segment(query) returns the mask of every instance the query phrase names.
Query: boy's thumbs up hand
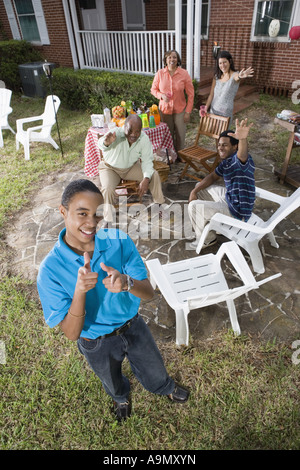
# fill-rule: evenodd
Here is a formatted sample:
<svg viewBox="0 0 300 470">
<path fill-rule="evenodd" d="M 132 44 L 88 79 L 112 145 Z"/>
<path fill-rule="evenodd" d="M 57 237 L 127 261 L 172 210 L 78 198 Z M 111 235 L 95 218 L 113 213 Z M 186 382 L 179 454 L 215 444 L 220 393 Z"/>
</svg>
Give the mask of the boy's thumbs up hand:
<svg viewBox="0 0 300 470">
<path fill-rule="evenodd" d="M 103 271 L 107 272 L 107 277 L 103 278 L 103 283 L 107 290 L 111 292 L 116 293 L 122 292 L 123 288 L 123 281 L 122 277 L 125 277 L 119 271 L 111 267 L 107 266 L 102 262 L 100 265 Z"/>
</svg>

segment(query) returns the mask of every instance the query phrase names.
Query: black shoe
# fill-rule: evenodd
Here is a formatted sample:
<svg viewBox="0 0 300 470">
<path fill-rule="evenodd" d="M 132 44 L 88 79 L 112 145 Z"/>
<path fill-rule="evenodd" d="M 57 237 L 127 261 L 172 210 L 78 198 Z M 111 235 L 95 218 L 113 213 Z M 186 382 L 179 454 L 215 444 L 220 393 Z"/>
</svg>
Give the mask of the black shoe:
<svg viewBox="0 0 300 470">
<path fill-rule="evenodd" d="M 183 403 L 187 401 L 189 396 L 189 391 L 175 383 L 175 387 L 174 391 L 167 397 L 172 401 L 178 403 Z"/>
<path fill-rule="evenodd" d="M 131 414 L 131 405 L 129 401 L 121 403 L 114 401 L 113 404 L 113 411 L 115 414 L 118 421 L 121 422 L 122 420 L 126 420 Z"/>
</svg>

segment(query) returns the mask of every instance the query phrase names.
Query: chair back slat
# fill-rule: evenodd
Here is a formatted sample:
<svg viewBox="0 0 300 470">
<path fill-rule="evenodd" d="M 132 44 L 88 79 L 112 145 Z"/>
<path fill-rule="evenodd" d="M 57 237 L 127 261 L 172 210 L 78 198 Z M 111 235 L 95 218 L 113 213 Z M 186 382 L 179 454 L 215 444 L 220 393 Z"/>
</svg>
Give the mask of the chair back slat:
<svg viewBox="0 0 300 470">
<path fill-rule="evenodd" d="M 200 135 L 205 135 L 205 136 L 213 138 L 217 140 L 219 137 L 220 133 L 228 129 L 230 118 L 216 115 L 212 114 L 208 114 L 204 117 L 200 118 L 200 122 L 195 142 L 195 145 L 198 145 L 198 140 L 199 142 Z"/>
</svg>

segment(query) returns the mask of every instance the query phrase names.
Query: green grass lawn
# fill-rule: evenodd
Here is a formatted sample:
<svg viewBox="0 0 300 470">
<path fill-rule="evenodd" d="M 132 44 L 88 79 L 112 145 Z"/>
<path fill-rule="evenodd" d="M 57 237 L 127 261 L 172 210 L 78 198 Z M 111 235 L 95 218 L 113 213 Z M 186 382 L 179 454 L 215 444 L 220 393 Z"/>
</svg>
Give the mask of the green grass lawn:
<svg viewBox="0 0 300 470">
<path fill-rule="evenodd" d="M 189 347 L 178 347 L 173 343 L 158 343 L 170 375 L 191 389 L 190 400 L 184 405 L 173 404 L 163 397 L 152 395 L 143 389 L 132 374 L 128 362 L 124 362 L 124 372 L 130 379 L 132 386 L 133 415 L 124 423 L 119 426 L 111 413 L 111 401 L 77 349 L 76 343 L 68 341 L 59 329 L 49 329 L 45 324 L 34 284 L 25 281 L 10 270 L 9 257 L 13 255 L 4 242 L 4 235 L 12 219 L 26 204 L 42 184 L 43 177 L 63 170 L 66 165 L 83 169 L 84 140 L 90 123 L 90 114 L 71 112 L 61 107 L 58 116 L 65 158 L 44 144 L 32 145 L 30 161 L 25 162 L 22 146 L 16 153 L 14 136 L 6 130 L 4 134 L 4 148 L 0 149 L 1 204 L 0 209 L 0 256 L 2 277 L 0 287 L 0 340 L 5 349 L 5 357 L 0 364 L 0 449 L 5 450 L 145 450 L 300 449 L 300 409 L 299 405 L 300 365 L 291 360 L 294 352 L 289 345 L 273 343 L 263 344 L 250 337 L 243 336 L 236 338 L 226 330 L 205 341 L 191 340 Z M 13 110 L 10 120 L 13 127 L 16 118 L 41 114 L 43 106 L 42 101 L 13 96 L 12 104 Z M 263 97 L 260 104 L 266 113 L 266 100 L 270 111 L 270 117 L 277 106 L 275 98 Z M 57 141 L 55 130 L 52 134 Z"/>
</svg>

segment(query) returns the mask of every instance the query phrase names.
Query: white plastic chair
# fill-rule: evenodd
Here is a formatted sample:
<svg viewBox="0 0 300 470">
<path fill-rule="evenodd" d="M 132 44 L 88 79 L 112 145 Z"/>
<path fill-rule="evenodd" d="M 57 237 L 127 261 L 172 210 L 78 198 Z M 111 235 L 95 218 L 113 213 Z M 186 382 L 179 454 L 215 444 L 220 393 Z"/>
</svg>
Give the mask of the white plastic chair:
<svg viewBox="0 0 300 470">
<path fill-rule="evenodd" d="M 51 130 L 56 121 L 56 114 L 60 105 L 60 99 L 54 95 L 49 95 L 46 100 L 44 111 L 42 115 L 28 118 L 18 119 L 16 122 L 17 127 L 16 142 L 16 148 L 19 149 L 19 142 L 24 146 L 25 160 L 30 160 L 29 143 L 34 141 L 37 142 L 43 142 L 50 143 L 57 150 L 59 147 L 51 136 Z M 22 125 L 35 121 L 42 121 L 42 124 L 37 126 L 24 129 Z"/>
<path fill-rule="evenodd" d="M 3 142 L 2 129 L 6 129 L 10 130 L 14 135 L 16 133 L 15 132 L 10 126 L 8 123 L 8 116 L 12 111 L 10 104 L 12 93 L 12 91 L 8 89 L 2 88 L 0 88 L 0 147 L 3 147 Z"/>
<path fill-rule="evenodd" d="M 264 273 L 265 269 L 262 255 L 259 246 L 259 242 L 265 234 L 268 236 L 271 245 L 276 248 L 280 248 L 274 236 L 273 231 L 277 224 L 300 206 L 300 187 L 291 196 L 287 197 L 281 196 L 266 190 L 260 188 L 256 188 L 256 197 L 271 201 L 278 204 L 280 206 L 267 221 L 263 221 L 260 217 L 253 213 L 248 221 L 244 222 L 226 215 L 218 213 L 214 215 L 210 221 L 205 227 L 200 238 L 196 251 L 199 254 L 209 231 L 213 230 L 223 235 L 229 239 L 234 241 L 248 252 L 250 256 L 254 272 L 259 273 Z"/>
<path fill-rule="evenodd" d="M 281 272 L 260 281 L 256 281 L 238 245 L 234 242 L 228 242 L 221 245 L 217 253 L 200 256 L 162 265 L 158 259 L 145 261 L 150 273 L 150 281 L 153 287 L 157 285 L 168 304 L 175 310 L 176 318 L 176 344 L 188 345 L 189 336 L 188 317 L 189 311 L 225 301 L 227 305 L 232 328 L 236 335 L 241 334 L 234 303 L 234 299 L 258 287 L 264 283 L 281 276 Z M 224 255 L 227 256 L 244 285 L 230 289 L 228 285 L 221 266 L 221 261 Z"/>
</svg>

